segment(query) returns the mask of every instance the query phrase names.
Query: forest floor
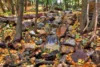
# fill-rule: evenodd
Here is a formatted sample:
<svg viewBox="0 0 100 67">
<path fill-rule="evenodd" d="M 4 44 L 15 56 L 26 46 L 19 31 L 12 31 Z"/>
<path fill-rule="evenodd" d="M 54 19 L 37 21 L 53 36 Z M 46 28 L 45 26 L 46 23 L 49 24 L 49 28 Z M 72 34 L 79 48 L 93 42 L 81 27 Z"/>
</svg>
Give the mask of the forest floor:
<svg viewBox="0 0 100 67">
<path fill-rule="evenodd" d="M 9 18 L 7 15 L 7 17 L 1 16 L 0 19 L 0 67 L 11 67 L 13 66 L 18 67 L 22 66 L 20 67 L 71 67 L 100 67 L 100 28 L 97 29 L 97 37 L 90 41 L 90 39 L 92 36 L 92 31 L 81 34 L 79 31 L 80 31 L 80 23 L 79 18 L 81 14 L 80 12 L 76 11 L 77 12 L 65 11 L 67 12 L 59 11 L 50 11 L 48 12 L 39 12 L 37 23 L 37 29 L 36 31 L 34 30 L 35 26 L 35 12 L 29 12 L 24 14 L 22 25 L 23 32 L 23 39 L 21 40 L 17 40 L 13 42 L 14 37 L 16 32 L 15 33 L 16 27 L 16 17 Z"/>
</svg>

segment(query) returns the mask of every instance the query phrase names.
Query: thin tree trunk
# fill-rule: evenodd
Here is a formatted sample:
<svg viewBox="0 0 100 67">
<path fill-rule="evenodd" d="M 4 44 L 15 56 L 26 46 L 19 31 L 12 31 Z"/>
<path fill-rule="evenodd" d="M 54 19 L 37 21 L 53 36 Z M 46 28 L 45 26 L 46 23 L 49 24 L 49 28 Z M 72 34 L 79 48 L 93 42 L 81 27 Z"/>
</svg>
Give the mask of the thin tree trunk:
<svg viewBox="0 0 100 67">
<path fill-rule="evenodd" d="M 11 10 L 12 14 L 15 14 L 15 12 L 13 0 L 10 0 L 11 6 Z"/>
<path fill-rule="evenodd" d="M 80 8 L 80 0 L 78 0 L 78 8 Z"/>
<path fill-rule="evenodd" d="M 38 1 L 40 0 L 36 0 L 36 13 L 35 24 L 35 32 L 37 28 L 37 24 L 38 14 Z"/>
<path fill-rule="evenodd" d="M 96 32 L 98 20 L 98 4 L 97 6 L 98 0 L 95 0 L 96 6 L 95 4 L 96 11 L 95 15 L 96 13 L 95 21 L 94 30 L 95 34 Z"/>
<path fill-rule="evenodd" d="M 28 5 L 27 0 L 25 0 L 25 11 L 27 11 L 27 7 Z"/>
<path fill-rule="evenodd" d="M 95 9 L 94 9 L 92 18 L 91 23 L 89 26 L 89 30 L 88 28 L 89 31 L 93 30 L 95 19 Z"/>
<path fill-rule="evenodd" d="M 80 32 L 82 33 L 84 28 L 87 21 L 87 15 L 86 17 L 87 13 L 87 0 L 82 0 L 82 20 L 80 24 Z"/>
<path fill-rule="evenodd" d="M 89 0 L 87 0 L 87 22 L 86 26 L 83 31 L 83 32 L 87 30 L 88 30 L 89 22 Z"/>
<path fill-rule="evenodd" d="M 50 1 L 46 0 L 46 11 L 48 11 L 48 6 L 49 2 Z"/>
<path fill-rule="evenodd" d="M 0 1 L 0 6 L 4 14 L 6 11 L 6 9 L 5 11 L 4 6 L 1 0 Z"/>
<path fill-rule="evenodd" d="M 4 5 L 5 6 L 7 11 L 10 11 L 11 10 L 10 7 L 11 9 L 10 4 L 10 0 L 2 0 Z"/>
<path fill-rule="evenodd" d="M 9 12 L 11 9 L 11 0 L 8 0 L 4 2 L 6 3 L 4 4 L 8 4 L 6 6 Z"/>
<path fill-rule="evenodd" d="M 68 9 L 67 8 L 67 6 L 66 8 L 67 4 L 66 0 L 63 0 L 64 4 L 64 10 Z"/>
<path fill-rule="evenodd" d="M 23 13 L 23 9 L 24 5 L 23 7 L 24 3 L 24 0 L 18 0 L 18 6 L 17 10 L 18 8 L 17 14 L 18 12 L 17 21 L 16 32 L 15 39 L 13 40 L 20 39 L 22 38 L 22 23 Z"/>
</svg>

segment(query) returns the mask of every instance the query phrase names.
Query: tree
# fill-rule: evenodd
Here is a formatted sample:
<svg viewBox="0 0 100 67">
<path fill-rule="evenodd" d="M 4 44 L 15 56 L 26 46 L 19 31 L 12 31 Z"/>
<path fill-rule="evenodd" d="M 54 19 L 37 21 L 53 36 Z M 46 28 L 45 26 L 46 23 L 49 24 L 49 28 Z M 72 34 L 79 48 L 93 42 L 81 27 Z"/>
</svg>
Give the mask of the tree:
<svg viewBox="0 0 100 67">
<path fill-rule="evenodd" d="M 15 12 L 13 0 L 10 0 L 11 6 L 11 10 L 12 14 L 15 14 Z"/>
<path fill-rule="evenodd" d="M 64 4 L 64 10 L 66 10 L 68 6 L 68 4 L 66 0 L 63 0 Z"/>
<path fill-rule="evenodd" d="M 18 8 L 17 15 L 18 13 L 17 20 L 16 32 L 15 39 L 13 40 L 20 39 L 22 38 L 22 22 L 23 14 L 23 10 L 24 0 L 18 0 L 18 3 L 17 10 Z"/>
<path fill-rule="evenodd" d="M 87 0 L 87 10 L 86 14 L 87 12 L 86 18 L 87 16 L 87 23 L 84 29 L 83 28 L 83 32 L 87 30 L 88 30 L 89 22 L 90 24 L 89 19 L 89 0 Z"/>
<path fill-rule="evenodd" d="M 37 28 L 37 24 L 38 14 L 38 4 L 39 0 L 36 0 L 36 13 L 35 24 L 35 32 Z"/>
<path fill-rule="evenodd" d="M 87 22 L 87 6 L 88 0 L 82 0 L 82 20 L 80 24 L 80 31 L 82 34 L 84 27 L 85 29 L 85 25 Z"/>
<path fill-rule="evenodd" d="M 11 10 L 10 1 L 11 0 L 3 0 L 3 2 L 5 6 L 7 11 L 10 11 Z"/>
<path fill-rule="evenodd" d="M 29 0 L 25 0 L 25 11 L 27 11 L 28 1 Z"/>
<path fill-rule="evenodd" d="M 94 23 L 95 21 L 94 25 L 93 34 L 90 40 L 91 41 L 96 37 L 96 33 L 98 20 L 98 3 L 97 5 L 98 1 L 99 0 L 95 0 L 95 5 L 94 18 Z"/>
<path fill-rule="evenodd" d="M 0 6 L 3 12 L 5 13 L 6 11 L 2 2 L 2 0 L 0 0 Z"/>
</svg>

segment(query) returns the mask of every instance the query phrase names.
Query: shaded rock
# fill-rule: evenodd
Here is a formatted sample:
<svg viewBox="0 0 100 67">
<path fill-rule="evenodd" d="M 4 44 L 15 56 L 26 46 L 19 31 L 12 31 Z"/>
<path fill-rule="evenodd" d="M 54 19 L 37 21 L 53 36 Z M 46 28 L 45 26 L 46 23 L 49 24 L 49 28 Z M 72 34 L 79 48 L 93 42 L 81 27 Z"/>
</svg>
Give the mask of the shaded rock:
<svg viewBox="0 0 100 67">
<path fill-rule="evenodd" d="M 88 57 L 89 56 L 93 55 L 94 51 L 95 50 L 90 49 L 92 50 L 88 50 L 87 53 Z"/>
<path fill-rule="evenodd" d="M 37 28 L 41 28 L 44 27 L 44 23 L 41 22 L 37 24 Z"/>
<path fill-rule="evenodd" d="M 27 14 L 22 17 L 25 19 L 31 19 L 35 18 L 35 15 L 31 14 Z"/>
<path fill-rule="evenodd" d="M 52 22 L 56 19 L 53 17 L 52 17 L 48 20 L 51 22 Z"/>
<path fill-rule="evenodd" d="M 51 30 L 51 34 L 56 34 L 56 28 L 54 28 Z"/>
<path fill-rule="evenodd" d="M 26 27 L 28 27 L 32 25 L 33 21 L 31 20 L 25 20 L 21 23 Z"/>
<path fill-rule="evenodd" d="M 6 46 L 6 44 L 2 42 L 0 42 L 0 46 L 1 48 L 5 48 Z"/>
<path fill-rule="evenodd" d="M 78 62 L 79 59 L 81 59 L 85 61 L 87 61 L 88 57 L 86 53 L 81 49 L 82 50 L 79 49 L 77 50 L 76 51 L 76 52 L 71 55 L 72 58 L 74 62 Z"/>
<path fill-rule="evenodd" d="M 52 44 L 58 43 L 57 42 L 58 40 L 56 35 L 48 35 L 47 39 L 47 43 Z"/>
<path fill-rule="evenodd" d="M 41 38 L 38 40 L 34 42 L 38 45 L 42 44 L 43 40 Z"/>
<path fill-rule="evenodd" d="M 92 61 L 96 64 L 99 64 L 100 62 L 100 51 L 95 51 L 91 56 Z"/>
<path fill-rule="evenodd" d="M 59 50 L 60 46 L 60 45 L 57 44 L 58 40 L 56 35 L 49 35 L 47 38 L 47 45 L 46 43 L 45 48 L 52 50 L 51 51 L 55 50 Z"/>
<path fill-rule="evenodd" d="M 62 19 L 60 18 L 62 17 L 56 16 L 54 22 L 53 20 L 53 24 L 57 25 L 61 23 Z"/>
<path fill-rule="evenodd" d="M 59 61 L 62 62 L 66 62 L 66 55 L 63 55 L 60 59 Z"/>
<path fill-rule="evenodd" d="M 24 30 L 32 26 L 34 23 L 32 20 L 24 20 L 22 23 L 22 30 Z"/>
<path fill-rule="evenodd" d="M 60 52 L 57 50 L 55 50 L 53 51 L 47 55 L 46 60 L 52 61 L 55 60 L 57 52 L 58 53 Z"/>
<path fill-rule="evenodd" d="M 75 46 L 76 44 L 76 43 L 75 39 L 70 38 L 64 41 L 65 46 L 66 45 Z"/>
<path fill-rule="evenodd" d="M 50 51 L 57 50 L 61 49 L 60 48 L 60 45 L 56 44 L 47 44 L 46 43 L 45 48 L 50 49 Z"/>
</svg>

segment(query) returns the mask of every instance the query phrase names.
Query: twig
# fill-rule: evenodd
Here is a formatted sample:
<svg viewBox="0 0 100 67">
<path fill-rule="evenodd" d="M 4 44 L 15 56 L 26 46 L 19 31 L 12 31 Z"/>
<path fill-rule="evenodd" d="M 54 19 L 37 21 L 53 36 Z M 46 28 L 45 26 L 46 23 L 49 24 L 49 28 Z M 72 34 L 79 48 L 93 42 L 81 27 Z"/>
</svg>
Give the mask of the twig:
<svg viewBox="0 0 100 67">
<path fill-rule="evenodd" d="M 89 22 L 89 0 L 87 0 L 87 24 L 85 28 L 84 27 L 83 32 L 88 28 Z"/>
</svg>

